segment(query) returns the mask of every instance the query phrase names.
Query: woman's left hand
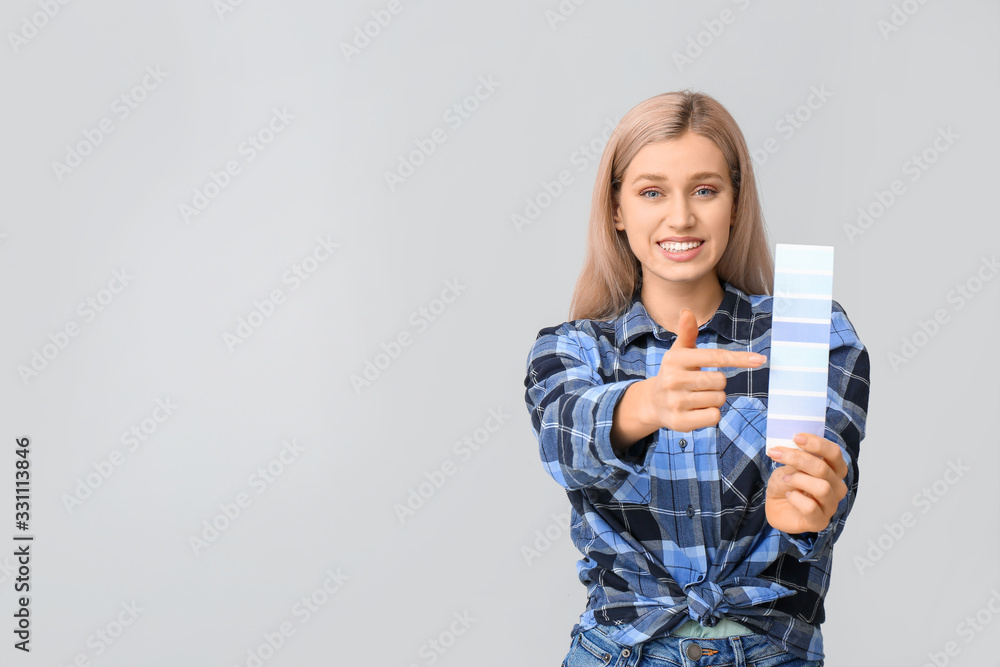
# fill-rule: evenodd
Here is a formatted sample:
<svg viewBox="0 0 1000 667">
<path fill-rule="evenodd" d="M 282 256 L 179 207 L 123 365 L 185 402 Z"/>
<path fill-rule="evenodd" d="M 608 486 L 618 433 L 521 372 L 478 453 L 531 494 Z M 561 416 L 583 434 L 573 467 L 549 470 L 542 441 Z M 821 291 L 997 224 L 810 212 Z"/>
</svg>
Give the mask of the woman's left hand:
<svg viewBox="0 0 1000 667">
<path fill-rule="evenodd" d="M 844 480 L 848 472 L 847 464 L 838 445 L 822 437 L 809 433 L 798 433 L 793 439 L 802 450 L 789 447 L 779 447 L 772 449 L 769 455 L 774 460 L 784 464 L 771 472 L 766 491 L 765 510 L 768 523 L 775 528 L 789 534 L 808 532 L 819 532 L 827 527 L 841 499 L 845 497 L 848 490 Z"/>
</svg>

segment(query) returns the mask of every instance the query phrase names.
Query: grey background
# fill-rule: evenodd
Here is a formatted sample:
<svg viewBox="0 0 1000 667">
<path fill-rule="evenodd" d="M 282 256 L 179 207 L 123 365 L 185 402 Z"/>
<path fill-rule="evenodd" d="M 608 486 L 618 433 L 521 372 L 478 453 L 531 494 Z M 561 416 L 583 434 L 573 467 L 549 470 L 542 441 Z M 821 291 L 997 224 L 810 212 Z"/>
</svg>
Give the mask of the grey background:
<svg viewBox="0 0 1000 667">
<path fill-rule="evenodd" d="M 562 3 L 567 20 L 549 24 L 558 2 L 400 2 L 401 11 L 349 62 L 340 49 L 388 2 L 245 2 L 220 16 L 212 2 L 69 2 L 16 49 L 9 38 L 42 10 L 37 2 L 6 0 L 0 4 L 0 153 L 3 157 L 0 252 L 3 437 L 0 554 L 12 553 L 14 438 L 32 438 L 32 654 L 12 650 L 13 556 L 1 556 L 3 664 L 69 665 L 81 654 L 95 666 L 242 665 L 284 621 L 295 629 L 265 665 L 429 665 L 433 638 L 451 644 L 434 665 L 558 665 L 586 598 L 574 566 L 579 554 L 558 522 L 569 502 L 541 466 L 524 401 L 524 361 L 538 329 L 565 321 L 581 258 L 597 160 L 580 162 L 577 152 L 643 98 L 688 87 L 715 95 L 737 119 L 752 150 L 774 138 L 779 149 L 756 167 L 771 243 L 835 245 L 835 293 L 871 354 L 871 403 L 857 503 L 837 547 L 823 628 L 829 667 L 947 664 L 996 665 L 998 574 L 997 279 L 992 275 L 961 308 L 947 297 L 1000 249 L 996 209 L 1000 3 L 989 0 L 917 3 L 706 2 Z M 223 337 L 275 288 L 287 297 L 245 343 L 230 351 Z M 116 127 L 61 183 L 51 166 L 107 116 Z M 243 169 L 188 225 L 177 210 L 232 159 Z M 448 138 L 394 191 L 384 176 L 437 127 Z M 198 555 L 188 541 L 242 492 L 253 502 Z M 574 181 L 520 233 L 511 220 L 565 168 Z M 852 240 L 844 229 L 897 178 L 907 188 L 874 224 Z M 39 374 L 24 382 L 17 370 L 72 320 L 81 328 Z M 297 290 L 281 280 L 285 271 L 311 254 L 320 235 L 340 245 Z M 168 74 L 124 120 L 111 113 L 111 102 L 141 82 L 148 65 Z M 267 124 L 277 106 L 295 117 L 252 162 L 237 147 Z M 64 499 L 116 449 L 125 460 L 72 512 Z M 915 182 L 903 167 L 946 127 L 959 136 Z M 169 398 L 178 408 L 133 452 L 119 439 Z M 90 323 L 76 305 L 99 294 L 121 268 L 134 278 Z M 350 383 L 401 333 L 411 341 L 360 393 Z M 402 523 L 396 507 L 450 461 L 452 475 Z M 277 458 L 289 438 L 302 450 L 258 496 L 248 478 Z M 442 114 L 475 92 L 480 76 L 500 85 L 456 128 Z M 939 308 L 949 317 L 905 364 L 890 361 Z M 777 124 L 808 101 L 812 86 L 831 94 L 790 137 Z M 342 583 L 306 621 L 293 610 L 339 569 Z M 109 646 L 93 640 L 132 601 L 143 611 Z M 465 287 L 424 329 L 409 318 L 436 303 L 449 279 Z M 701 35 L 703 53 L 682 68 L 673 59 Z M 477 436 L 483 445 L 464 459 L 453 444 Z M 491 409 L 507 416 L 494 434 L 484 431 Z M 727 8 L 734 20 L 713 36 L 709 29 Z M 967 634 L 959 626 L 978 613 L 986 625 Z M 447 639 L 456 614 L 469 618 L 460 635 Z M 945 472 L 955 463 L 969 469 L 949 484 Z M 917 500 L 937 482 L 936 502 Z M 895 10 L 899 29 L 882 35 Z"/>
</svg>

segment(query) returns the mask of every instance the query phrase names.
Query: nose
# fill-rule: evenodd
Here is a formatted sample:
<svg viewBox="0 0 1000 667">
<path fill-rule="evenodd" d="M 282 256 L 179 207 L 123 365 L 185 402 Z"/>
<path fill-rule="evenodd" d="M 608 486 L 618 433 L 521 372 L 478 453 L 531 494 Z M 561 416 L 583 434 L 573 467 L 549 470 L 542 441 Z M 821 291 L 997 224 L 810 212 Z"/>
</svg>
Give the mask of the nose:
<svg viewBox="0 0 1000 667">
<path fill-rule="evenodd" d="M 683 197 L 675 197 L 668 211 L 668 222 L 675 227 L 687 227 L 694 223 L 692 210 L 687 198 Z"/>
</svg>

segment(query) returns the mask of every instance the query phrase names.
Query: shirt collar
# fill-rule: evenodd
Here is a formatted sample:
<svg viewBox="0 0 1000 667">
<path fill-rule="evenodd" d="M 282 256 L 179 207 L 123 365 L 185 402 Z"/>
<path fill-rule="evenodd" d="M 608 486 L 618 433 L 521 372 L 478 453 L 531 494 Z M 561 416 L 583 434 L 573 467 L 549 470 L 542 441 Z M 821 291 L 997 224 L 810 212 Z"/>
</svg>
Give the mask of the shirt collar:
<svg viewBox="0 0 1000 667">
<path fill-rule="evenodd" d="M 711 319 L 703 326 L 730 341 L 749 345 L 753 312 L 751 303 L 747 295 L 741 290 L 727 281 L 721 281 L 725 291 L 723 299 L 718 309 Z M 650 332 L 662 340 L 668 339 L 667 330 L 655 322 L 649 315 L 640 299 L 640 293 L 638 289 L 633 296 L 627 310 L 615 321 L 616 337 L 619 346 L 622 350 L 637 337 Z"/>
</svg>

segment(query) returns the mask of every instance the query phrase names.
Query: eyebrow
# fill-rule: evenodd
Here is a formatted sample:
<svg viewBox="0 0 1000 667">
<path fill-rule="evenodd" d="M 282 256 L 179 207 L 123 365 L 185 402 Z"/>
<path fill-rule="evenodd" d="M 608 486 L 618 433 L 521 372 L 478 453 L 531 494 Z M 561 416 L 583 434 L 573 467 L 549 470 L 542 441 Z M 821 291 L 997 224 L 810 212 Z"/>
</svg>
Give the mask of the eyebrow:
<svg viewBox="0 0 1000 667">
<path fill-rule="evenodd" d="M 633 184 L 641 180 L 647 180 L 660 182 L 668 180 L 666 176 L 660 173 L 642 173 L 637 175 L 633 182 Z M 715 178 L 719 180 L 724 180 L 722 176 L 715 172 L 709 171 L 702 171 L 692 174 L 689 178 L 689 180 L 697 180 L 709 178 Z"/>
</svg>

